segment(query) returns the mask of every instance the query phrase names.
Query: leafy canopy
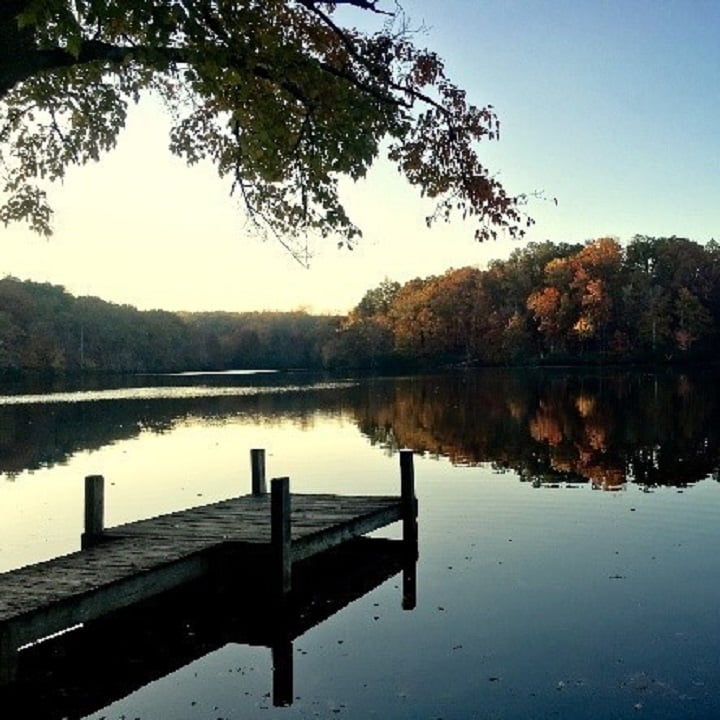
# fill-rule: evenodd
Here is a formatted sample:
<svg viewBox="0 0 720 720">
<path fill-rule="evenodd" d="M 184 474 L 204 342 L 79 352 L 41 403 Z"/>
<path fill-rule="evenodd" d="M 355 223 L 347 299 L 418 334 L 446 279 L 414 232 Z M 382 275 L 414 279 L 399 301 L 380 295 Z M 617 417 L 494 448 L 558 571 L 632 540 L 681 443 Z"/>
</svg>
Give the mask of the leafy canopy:
<svg viewBox="0 0 720 720">
<path fill-rule="evenodd" d="M 477 220 L 476 240 L 495 238 L 500 231 L 519 238 L 532 221 L 522 212 L 523 196 L 511 197 L 478 159 L 477 142 L 498 139 L 499 124 L 492 106 L 477 107 L 467 102 L 466 93 L 447 77 L 443 62 L 434 52 L 418 47 L 400 9 L 377 0 L 342 0 L 332 3 L 309 0 L 3 0 L 0 4 L 0 169 L 3 194 L 0 221 L 25 221 L 38 233 L 50 234 L 52 212 L 47 201 L 47 182 L 62 178 L 69 166 L 95 160 L 114 147 L 130 106 L 148 91 L 160 95 L 171 115 L 170 149 L 190 164 L 209 159 L 242 200 L 253 222 L 270 231 L 296 254 L 306 234 L 334 235 L 350 247 L 361 232 L 348 216 L 338 196 L 339 177 L 362 178 L 378 154 L 384 151 L 408 181 L 437 203 L 428 223 L 456 215 Z M 376 18 L 378 27 L 374 32 L 360 31 L 351 24 L 361 13 Z"/>
</svg>

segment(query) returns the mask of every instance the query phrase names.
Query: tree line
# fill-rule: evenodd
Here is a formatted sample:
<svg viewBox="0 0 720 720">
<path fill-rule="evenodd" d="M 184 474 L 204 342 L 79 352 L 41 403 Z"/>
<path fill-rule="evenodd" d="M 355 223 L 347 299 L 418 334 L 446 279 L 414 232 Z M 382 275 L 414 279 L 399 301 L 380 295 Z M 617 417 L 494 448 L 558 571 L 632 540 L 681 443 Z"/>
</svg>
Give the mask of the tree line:
<svg viewBox="0 0 720 720">
<path fill-rule="evenodd" d="M 118 305 L 93 297 L 74 297 L 59 286 L 7 277 L 0 279 L 0 370 L 68 372 L 89 371 L 130 373 L 147 372 L 169 372 L 193 369 L 204 370 L 220 370 L 234 368 L 316 368 L 322 366 L 322 348 L 336 332 L 340 318 L 332 316 L 315 316 L 304 312 L 196 313 L 176 313 L 158 310 L 142 311 L 128 305 Z"/>
<path fill-rule="evenodd" d="M 385 370 L 403 368 L 513 364 L 628 362 L 666 362 L 717 359 L 720 322 L 720 246 L 713 241 L 702 245 L 687 239 L 637 236 L 626 246 L 609 237 L 578 244 L 531 243 L 514 251 L 508 259 L 493 261 L 486 270 L 466 267 L 400 284 L 389 279 L 367 292 L 347 316 L 313 315 L 305 312 L 183 313 L 144 311 L 90 297 L 74 297 L 58 286 L 6 277 L 0 280 L 0 370 L 166 372 L 191 369 L 280 368 Z"/>
<path fill-rule="evenodd" d="M 486 270 L 469 267 L 449 270 L 442 275 L 414 279 L 402 285 L 388 280 L 370 290 L 350 313 L 325 353 L 326 362 L 352 366 L 381 368 L 392 365 L 467 365 L 623 362 L 664 362 L 717 358 L 720 321 L 720 246 L 713 241 L 703 245 L 684 238 L 635 236 L 625 247 L 613 238 L 602 238 L 581 244 L 531 243 L 514 251 L 509 259 L 493 261 Z"/>
</svg>

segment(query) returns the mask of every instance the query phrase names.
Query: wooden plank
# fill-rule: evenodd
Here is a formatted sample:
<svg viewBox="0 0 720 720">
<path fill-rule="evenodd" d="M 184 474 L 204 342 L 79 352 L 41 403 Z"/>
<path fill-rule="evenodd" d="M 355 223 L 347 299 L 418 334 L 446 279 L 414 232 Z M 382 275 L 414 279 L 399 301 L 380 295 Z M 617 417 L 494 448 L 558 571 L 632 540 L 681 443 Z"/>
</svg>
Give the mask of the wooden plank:
<svg viewBox="0 0 720 720">
<path fill-rule="evenodd" d="M 173 562 L 204 548 L 203 544 L 196 541 L 160 541 L 149 544 L 145 542 L 130 539 L 113 542 L 6 573 L 0 576 L 0 622 L 33 612 L 47 605 L 62 601 L 66 597 L 92 592 L 98 588 Z"/>
<path fill-rule="evenodd" d="M 16 648 L 78 624 L 92 620 L 119 609 L 127 607 L 155 595 L 180 586 L 207 573 L 209 568 L 209 561 L 207 555 L 195 553 L 168 564 L 132 575 L 128 575 L 111 583 L 78 593 L 69 592 L 60 600 L 28 610 L 7 623 L 11 630 L 13 642 Z"/>
<path fill-rule="evenodd" d="M 271 515 L 270 498 L 266 496 L 246 496 L 211 505 L 163 515 L 107 529 L 105 535 L 114 537 L 149 536 L 196 537 L 200 535 L 221 540 L 264 543 L 270 542 L 270 519 Z M 291 494 L 291 520 L 293 539 L 315 532 L 335 523 L 344 522 L 362 514 L 400 504 L 400 498 L 381 496 L 344 496 Z"/>
<path fill-rule="evenodd" d="M 293 542 L 293 556 L 295 560 L 301 560 L 329 549 L 347 541 L 402 519 L 402 510 L 399 503 L 361 516 L 357 516 L 341 524 L 329 526 L 309 534 L 303 535 Z"/>
</svg>

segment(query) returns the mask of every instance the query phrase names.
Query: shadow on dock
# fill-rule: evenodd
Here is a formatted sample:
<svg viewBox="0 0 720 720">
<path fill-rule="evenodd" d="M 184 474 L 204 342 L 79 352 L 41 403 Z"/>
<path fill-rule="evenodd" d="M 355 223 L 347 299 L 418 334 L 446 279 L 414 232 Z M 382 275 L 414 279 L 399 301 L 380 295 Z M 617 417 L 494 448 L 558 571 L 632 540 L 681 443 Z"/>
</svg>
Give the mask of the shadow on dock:
<svg viewBox="0 0 720 720">
<path fill-rule="evenodd" d="M 293 703 L 293 640 L 394 576 L 402 573 L 402 608 L 414 609 L 417 548 L 406 541 L 362 537 L 294 564 L 292 591 L 280 601 L 272 590 L 272 576 L 258 565 L 237 575 L 214 572 L 201 579 L 91 621 L 65 633 L 28 646 L 19 650 L 14 681 L 0 689 L 0 716 L 54 719 L 83 717 L 231 643 L 261 646 L 271 649 L 273 660 L 272 696 L 275 706 L 285 706 Z"/>
</svg>

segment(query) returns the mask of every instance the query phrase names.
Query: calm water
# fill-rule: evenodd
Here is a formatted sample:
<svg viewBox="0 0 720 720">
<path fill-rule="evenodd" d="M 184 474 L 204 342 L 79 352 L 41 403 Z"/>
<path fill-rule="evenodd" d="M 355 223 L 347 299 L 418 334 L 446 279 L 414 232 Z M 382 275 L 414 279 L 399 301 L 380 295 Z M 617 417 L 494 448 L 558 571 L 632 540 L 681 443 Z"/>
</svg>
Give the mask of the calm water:
<svg viewBox="0 0 720 720">
<path fill-rule="evenodd" d="M 328 381 L 305 376 L 261 375 L 145 377 L 90 387 L 8 387 L 0 391 L 0 571 L 79 549 L 84 475 L 99 473 L 106 477 L 106 520 L 109 525 L 225 498 L 249 490 L 249 448 L 266 447 L 269 477 L 289 475 L 294 491 L 379 495 L 399 492 L 398 447 L 414 448 L 420 537 L 416 609 L 402 609 L 402 576 L 397 574 L 299 636 L 292 645 L 293 704 L 283 708 L 273 706 L 273 654 L 268 647 L 229 642 L 88 715 L 110 719 L 325 718 L 710 718 L 720 714 L 720 522 L 720 397 L 713 373 L 517 373 L 490 371 L 446 376 Z M 110 641 L 104 647 L 111 672 L 122 672 L 110 660 L 128 651 Z M 399 528 L 393 526 L 377 535 L 399 538 Z"/>
</svg>

